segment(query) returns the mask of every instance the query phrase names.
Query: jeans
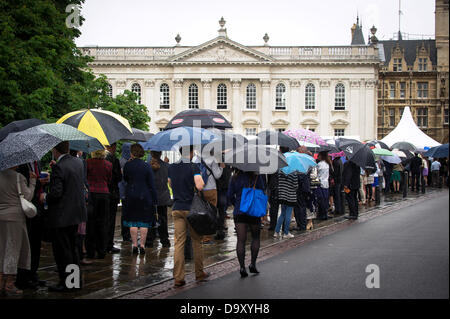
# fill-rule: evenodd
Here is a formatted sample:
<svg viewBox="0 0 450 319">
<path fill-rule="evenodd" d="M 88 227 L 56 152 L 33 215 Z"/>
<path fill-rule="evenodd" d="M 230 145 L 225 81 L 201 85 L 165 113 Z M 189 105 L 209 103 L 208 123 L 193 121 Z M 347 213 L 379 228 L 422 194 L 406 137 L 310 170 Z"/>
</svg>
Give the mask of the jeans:
<svg viewBox="0 0 450 319">
<path fill-rule="evenodd" d="M 276 233 L 279 233 L 281 229 L 282 224 L 284 224 L 284 234 L 288 235 L 289 231 L 289 226 L 290 224 L 293 207 L 285 205 L 281 205 L 281 213 L 278 219 L 275 230 Z"/>
</svg>

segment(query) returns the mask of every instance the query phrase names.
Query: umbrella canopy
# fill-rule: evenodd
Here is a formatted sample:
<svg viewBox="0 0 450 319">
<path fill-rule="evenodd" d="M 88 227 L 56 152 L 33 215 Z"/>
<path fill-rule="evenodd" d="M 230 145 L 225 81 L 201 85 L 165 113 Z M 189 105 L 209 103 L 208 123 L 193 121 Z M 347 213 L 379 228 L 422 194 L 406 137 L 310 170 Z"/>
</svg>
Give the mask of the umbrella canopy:
<svg viewBox="0 0 450 319">
<path fill-rule="evenodd" d="M 276 131 L 265 130 L 257 134 L 258 138 L 257 144 L 268 145 L 278 145 L 280 146 L 289 148 L 291 150 L 296 150 L 300 145 L 296 138 L 287 135 L 280 132 Z"/>
<path fill-rule="evenodd" d="M 148 132 L 135 128 L 131 128 L 133 133 L 126 136 L 121 139 L 123 140 L 127 140 L 140 142 L 144 142 L 149 140 L 155 134 Z"/>
<path fill-rule="evenodd" d="M 308 169 L 317 165 L 317 164 L 314 159 L 314 158 L 306 154 L 295 152 L 287 152 L 283 154 L 286 158 L 288 165 L 280 169 L 286 174 L 289 174 L 295 171 L 297 171 L 303 173 L 307 173 Z"/>
<path fill-rule="evenodd" d="M 219 138 L 211 143 L 213 147 L 218 148 L 219 148 L 220 151 L 224 151 L 230 149 L 234 150 L 242 146 L 246 143 L 248 143 L 248 139 L 242 135 L 240 134 L 229 132 L 222 130 L 217 129 L 213 128 L 215 129 L 208 129 L 211 131 L 218 136 L 219 136 Z"/>
<path fill-rule="evenodd" d="M 300 128 L 298 129 L 290 129 L 283 132 L 283 134 L 293 137 L 297 139 L 302 146 L 302 142 L 306 142 L 314 144 L 320 146 L 326 146 L 327 144 L 318 134 L 309 130 Z"/>
<path fill-rule="evenodd" d="M 439 158 L 449 157 L 449 143 L 445 144 L 443 144 L 443 145 L 430 148 L 424 155 L 428 157 Z"/>
<path fill-rule="evenodd" d="M 232 128 L 232 126 L 221 114 L 216 111 L 208 109 L 188 109 L 177 114 L 172 118 L 166 126 L 164 130 L 187 126 L 191 127 L 212 128 L 224 129 L 228 128 Z"/>
<path fill-rule="evenodd" d="M 407 150 L 414 152 L 418 149 L 411 143 L 404 141 L 401 142 L 398 142 L 393 144 L 392 147 L 392 149 Z"/>
<path fill-rule="evenodd" d="M 386 156 L 392 156 L 395 154 L 390 151 L 386 149 L 380 148 L 373 148 L 372 151 L 375 155 Z"/>
<path fill-rule="evenodd" d="M 62 123 L 70 125 L 90 136 L 97 138 L 103 145 L 110 145 L 119 140 L 133 133 L 128 121 L 121 116 L 113 112 L 97 109 L 85 109 L 83 110 L 75 111 L 67 114 L 60 118 L 56 123 Z"/>
<path fill-rule="evenodd" d="M 2 170 L 19 165 L 39 160 L 56 145 L 63 141 L 70 141 L 72 149 L 88 152 L 99 149 L 104 149 L 103 145 L 96 139 L 81 132 L 71 126 L 59 124 L 45 124 L 36 126 L 23 131 L 9 134 L 0 144 L 0 170 Z"/>
<path fill-rule="evenodd" d="M 374 146 L 375 148 L 379 148 L 383 149 L 390 150 L 389 146 L 383 142 L 378 140 L 374 140 L 372 141 L 371 141 L 367 143 L 366 144 L 371 147 Z"/>
<path fill-rule="evenodd" d="M 192 127 L 179 127 L 172 129 L 168 130 L 159 132 L 156 134 L 146 142 L 141 143 L 141 144 L 145 150 L 162 151 L 178 150 L 180 146 L 199 145 L 207 144 L 212 142 L 216 139 L 221 138 L 218 135 L 208 130 L 202 128 Z"/>
<path fill-rule="evenodd" d="M 339 138 L 335 140 L 335 144 L 341 151 L 346 145 L 359 144 L 364 144 L 359 141 L 354 139 L 343 138 Z"/>
<path fill-rule="evenodd" d="M 276 172 L 281 168 L 287 166 L 288 164 L 284 155 L 274 148 L 265 145 L 251 144 L 245 144 L 245 145 L 233 151 L 226 152 L 224 156 L 224 163 L 246 172 L 255 172 L 259 174 L 272 174 Z"/>
<path fill-rule="evenodd" d="M 348 140 L 342 141 L 336 140 L 336 143 L 340 149 L 344 152 L 349 161 L 353 162 L 360 167 L 364 169 L 369 169 L 376 170 L 375 162 L 375 158 L 374 154 L 370 148 L 370 147 L 358 141 L 354 140 Z"/>
<path fill-rule="evenodd" d="M 389 156 L 381 156 L 380 158 L 385 161 L 392 164 L 398 164 L 402 162 L 401 158 L 398 155 L 393 153 L 393 155 Z"/>
<path fill-rule="evenodd" d="M 0 130 L 0 142 L 4 140 L 7 136 L 9 133 L 18 132 L 28 129 L 28 128 L 36 126 L 41 124 L 45 124 L 45 121 L 33 118 L 32 119 L 28 119 L 11 122 L 1 129 Z"/>
</svg>

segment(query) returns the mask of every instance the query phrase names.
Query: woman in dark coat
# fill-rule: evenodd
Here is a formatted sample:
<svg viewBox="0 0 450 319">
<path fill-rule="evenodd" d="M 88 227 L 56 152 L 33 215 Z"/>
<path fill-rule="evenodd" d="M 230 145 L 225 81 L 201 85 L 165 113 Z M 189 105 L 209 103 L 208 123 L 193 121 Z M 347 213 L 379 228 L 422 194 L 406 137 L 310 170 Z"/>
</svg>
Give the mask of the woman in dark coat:
<svg viewBox="0 0 450 319">
<path fill-rule="evenodd" d="M 235 227 L 237 235 L 237 239 L 236 250 L 240 267 L 240 273 L 241 277 L 247 277 L 248 274 L 245 268 L 245 247 L 247 236 L 247 231 L 250 230 L 252 238 L 251 245 L 251 262 L 249 269 L 251 273 L 260 273 L 256 268 L 256 261 L 260 246 L 260 230 L 261 218 L 247 215 L 240 211 L 240 207 L 242 192 L 243 188 L 255 186 L 255 188 L 263 190 L 265 189 L 265 185 L 263 177 L 250 172 L 243 172 L 237 169 L 231 179 L 228 191 L 228 200 L 234 207 L 233 211 Z"/>
<path fill-rule="evenodd" d="M 157 204 L 157 195 L 154 180 L 154 175 L 150 165 L 141 160 L 145 153 L 141 145 L 134 143 L 131 147 L 131 160 L 126 163 L 123 169 L 123 178 L 126 183 L 125 196 L 123 211 L 124 217 L 123 225 L 130 228 L 132 240 L 133 253 L 145 254 L 144 246 L 146 241 L 147 233 L 149 228 L 153 227 L 155 220 L 155 207 Z M 140 232 L 140 244 L 138 249 L 137 238 L 138 229 Z"/>
</svg>

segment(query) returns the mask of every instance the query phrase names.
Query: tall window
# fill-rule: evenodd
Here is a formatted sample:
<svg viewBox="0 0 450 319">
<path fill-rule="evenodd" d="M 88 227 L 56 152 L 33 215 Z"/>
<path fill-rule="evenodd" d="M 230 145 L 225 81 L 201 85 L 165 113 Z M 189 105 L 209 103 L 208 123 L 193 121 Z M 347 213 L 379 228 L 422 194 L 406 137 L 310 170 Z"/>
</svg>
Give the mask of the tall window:
<svg viewBox="0 0 450 319">
<path fill-rule="evenodd" d="M 305 90 L 305 109 L 310 110 L 315 109 L 315 86 L 311 83 L 310 83 L 306 85 Z"/>
<path fill-rule="evenodd" d="M 108 88 L 107 95 L 112 98 L 113 96 L 113 89 L 111 84 L 108 84 Z"/>
<path fill-rule="evenodd" d="M 345 134 L 345 129 L 334 129 L 334 136 L 344 136 Z"/>
<path fill-rule="evenodd" d="M 256 109 L 256 86 L 252 83 L 251 83 L 247 86 L 246 91 L 246 108 L 249 109 Z"/>
<path fill-rule="evenodd" d="M 246 128 L 245 131 L 245 135 L 248 136 L 255 136 L 257 135 L 256 128 Z"/>
<path fill-rule="evenodd" d="M 338 83 L 335 88 L 335 110 L 344 110 L 345 108 L 345 88 L 343 84 L 342 83 Z"/>
<path fill-rule="evenodd" d="M 406 83 L 404 82 L 400 82 L 400 97 L 401 99 L 405 99 L 406 93 Z"/>
<path fill-rule="evenodd" d="M 136 101 L 139 105 L 141 102 L 141 87 L 138 83 L 134 83 L 131 88 L 131 91 L 136 94 L 138 95 L 138 97 Z"/>
<path fill-rule="evenodd" d="M 199 108 L 198 101 L 198 86 L 194 83 L 192 83 L 188 88 L 188 107 L 191 108 Z"/>
<path fill-rule="evenodd" d="M 276 102 L 275 109 L 282 110 L 286 109 L 286 88 L 284 84 L 283 83 L 279 83 L 276 87 Z"/>
<path fill-rule="evenodd" d="M 444 124 L 448 125 L 449 123 L 449 109 L 447 108 L 445 109 L 444 110 Z"/>
<path fill-rule="evenodd" d="M 402 58 L 394 58 L 393 67 L 393 71 L 402 71 Z"/>
<path fill-rule="evenodd" d="M 163 109 L 169 109 L 170 105 L 170 94 L 169 85 L 165 83 L 162 83 L 160 87 L 160 108 Z"/>
<path fill-rule="evenodd" d="M 222 83 L 218 85 L 217 92 L 217 109 L 226 109 L 227 107 L 227 88 L 225 84 Z"/>
<path fill-rule="evenodd" d="M 427 127 L 428 125 L 428 109 L 426 108 L 418 108 L 417 111 L 417 125 L 420 127 Z"/>
<path fill-rule="evenodd" d="M 418 82 L 417 85 L 417 97 L 420 98 L 428 98 L 428 83 L 426 82 Z"/>
<path fill-rule="evenodd" d="M 418 61 L 419 62 L 418 65 L 418 70 L 421 71 L 427 71 L 427 58 L 419 58 Z"/>
<path fill-rule="evenodd" d="M 395 126 L 395 108 L 389 108 L 389 126 L 391 127 Z"/>
<path fill-rule="evenodd" d="M 393 82 L 389 83 L 390 90 L 390 94 L 389 95 L 390 99 L 394 99 L 395 97 L 395 83 L 391 83 Z"/>
</svg>

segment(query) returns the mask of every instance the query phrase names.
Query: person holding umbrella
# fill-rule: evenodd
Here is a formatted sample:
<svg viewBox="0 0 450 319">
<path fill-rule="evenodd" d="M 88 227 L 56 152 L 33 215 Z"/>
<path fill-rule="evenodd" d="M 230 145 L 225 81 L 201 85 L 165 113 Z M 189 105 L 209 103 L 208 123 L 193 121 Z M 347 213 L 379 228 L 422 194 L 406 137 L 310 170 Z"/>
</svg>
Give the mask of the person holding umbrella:
<svg viewBox="0 0 450 319">
<path fill-rule="evenodd" d="M 360 168 L 356 164 L 352 162 L 347 159 L 344 165 L 343 171 L 342 182 L 344 188 L 345 196 L 349 209 L 349 216 L 345 216 L 345 218 L 350 219 L 358 219 L 358 200 L 357 198 L 360 187 Z"/>
<path fill-rule="evenodd" d="M 404 169 L 403 165 L 400 163 L 394 165 L 391 177 L 391 182 L 393 182 L 394 191 L 395 193 L 399 193 L 400 191 L 400 185 L 402 178 L 402 176 Z"/>
<path fill-rule="evenodd" d="M 320 152 L 318 158 L 319 161 L 318 166 L 318 175 L 320 182 L 320 186 L 317 187 L 316 191 L 316 195 L 318 202 L 318 216 L 317 216 L 319 220 L 327 220 L 328 218 L 327 214 L 329 203 L 329 183 L 330 167 L 332 167 L 332 164 L 326 152 Z"/>
</svg>

